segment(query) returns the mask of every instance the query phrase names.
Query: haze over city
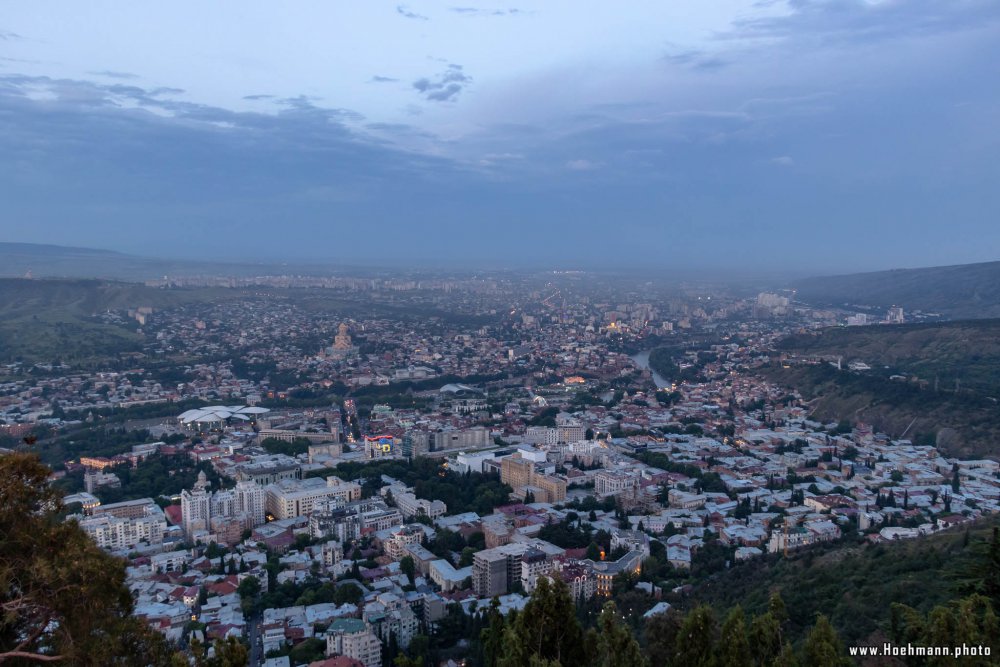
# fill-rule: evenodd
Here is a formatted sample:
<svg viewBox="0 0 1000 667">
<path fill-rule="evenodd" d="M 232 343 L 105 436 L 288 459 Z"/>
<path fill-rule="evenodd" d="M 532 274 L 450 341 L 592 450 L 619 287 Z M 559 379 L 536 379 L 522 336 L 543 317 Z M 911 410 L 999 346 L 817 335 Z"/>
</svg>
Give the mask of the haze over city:
<svg viewBox="0 0 1000 667">
<path fill-rule="evenodd" d="M 196 258 L 414 262 L 560 262 L 607 266 L 776 268 L 818 273 L 987 261 L 1000 244 L 997 195 L 1000 8 L 981 0 L 692 2 L 612 4 L 556 2 L 501 5 L 470 3 L 173 3 L 155 6 L 67 2 L 7 4 L 0 20 L 0 190 L 4 240 L 108 248 L 142 255 Z"/>
</svg>

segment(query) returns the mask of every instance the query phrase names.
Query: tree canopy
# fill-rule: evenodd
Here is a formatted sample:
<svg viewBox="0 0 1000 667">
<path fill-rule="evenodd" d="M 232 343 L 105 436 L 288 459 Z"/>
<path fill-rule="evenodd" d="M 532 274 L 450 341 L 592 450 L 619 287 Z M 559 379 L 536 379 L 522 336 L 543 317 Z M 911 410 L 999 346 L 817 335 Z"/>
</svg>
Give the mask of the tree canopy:
<svg viewBox="0 0 1000 667">
<path fill-rule="evenodd" d="M 0 618 L 0 662 L 58 662 L 76 665 L 132 665 L 169 664 L 170 650 L 164 638 L 132 615 L 132 597 L 125 583 L 124 563 L 100 550 L 75 522 L 60 521 L 60 495 L 46 483 L 50 472 L 34 455 L 14 453 L 0 456 L 0 598 L 3 612 Z"/>
</svg>

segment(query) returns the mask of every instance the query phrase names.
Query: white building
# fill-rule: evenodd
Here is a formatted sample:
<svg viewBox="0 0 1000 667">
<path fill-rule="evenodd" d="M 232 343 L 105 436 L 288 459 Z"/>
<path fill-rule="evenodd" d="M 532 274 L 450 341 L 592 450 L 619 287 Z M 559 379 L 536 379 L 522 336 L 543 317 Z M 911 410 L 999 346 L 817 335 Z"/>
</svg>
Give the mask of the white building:
<svg viewBox="0 0 1000 667">
<path fill-rule="evenodd" d="M 343 655 L 358 660 L 367 667 L 381 667 L 382 662 L 380 641 L 364 622 L 359 619 L 349 618 L 341 618 L 334 621 L 327 630 L 327 656 Z"/>
<path fill-rule="evenodd" d="M 343 505 L 361 498 L 361 486 L 353 482 L 346 482 L 331 475 L 325 479 L 313 478 L 302 480 L 283 480 L 265 487 L 267 511 L 277 519 L 284 519 L 302 516 L 307 516 L 317 509 L 325 509 L 332 504 Z"/>
<path fill-rule="evenodd" d="M 396 504 L 404 518 L 408 519 L 414 516 L 420 515 L 424 515 L 433 520 L 447 513 L 447 506 L 443 501 L 435 500 L 418 499 L 413 493 L 407 491 L 395 494 L 394 497 Z"/>
<path fill-rule="evenodd" d="M 133 501 L 129 503 L 128 512 L 118 513 L 114 512 L 115 504 L 102 507 L 103 512 L 89 517 L 76 517 L 80 526 L 100 547 L 111 550 L 130 549 L 141 543 L 145 543 L 153 545 L 162 543 L 164 534 L 167 529 L 166 519 L 163 510 L 151 499 L 143 499 L 142 505 L 138 505 Z"/>
</svg>

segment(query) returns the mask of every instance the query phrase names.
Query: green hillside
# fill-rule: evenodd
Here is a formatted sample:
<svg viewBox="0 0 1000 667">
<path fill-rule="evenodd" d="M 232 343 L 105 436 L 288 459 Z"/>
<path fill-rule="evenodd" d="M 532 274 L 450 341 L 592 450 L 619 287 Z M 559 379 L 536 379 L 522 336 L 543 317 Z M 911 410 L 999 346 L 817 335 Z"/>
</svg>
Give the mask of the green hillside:
<svg viewBox="0 0 1000 667">
<path fill-rule="evenodd" d="M 813 418 L 823 421 L 865 422 L 894 437 L 905 437 L 923 444 L 936 444 L 946 455 L 966 457 L 1000 457 L 1000 319 L 929 324 L 835 328 L 790 336 L 777 345 L 791 363 L 775 363 L 756 370 L 758 374 L 778 384 L 799 391 L 808 402 Z M 848 370 L 849 362 L 862 361 L 871 369 L 860 373 Z M 828 362 L 841 359 L 843 370 L 837 370 Z"/>
<path fill-rule="evenodd" d="M 789 336 L 778 345 L 780 350 L 803 355 L 826 355 L 830 357 L 843 357 L 843 363 L 858 359 L 876 368 L 875 372 L 883 375 L 897 373 L 916 377 L 932 384 L 937 380 L 940 389 L 954 389 L 957 380 L 961 388 L 1000 398 L 1000 319 L 906 325 L 830 328 L 814 333 Z"/>
<path fill-rule="evenodd" d="M 797 285 L 797 299 L 818 305 L 842 306 L 850 304 L 887 308 L 893 305 L 898 305 L 909 311 L 917 310 L 939 313 L 950 318 L 979 318 L 1000 317 L 1000 261 L 976 264 L 884 271 L 837 276 L 815 277 L 800 281 Z"/>
<path fill-rule="evenodd" d="M 774 364 L 757 370 L 758 374 L 780 385 L 798 390 L 809 403 L 812 418 L 825 422 L 848 420 L 852 423 L 863 422 L 893 437 L 905 437 L 921 444 L 936 445 L 944 455 L 967 458 L 1000 458 L 1000 406 L 990 399 L 968 392 L 956 395 L 911 383 L 835 369 L 827 364 L 789 367 Z"/>
<path fill-rule="evenodd" d="M 121 326 L 102 322 L 98 317 L 102 312 L 149 306 L 155 309 L 218 296 L 219 290 L 167 290 L 148 287 L 140 284 L 90 280 L 35 280 L 0 278 L 0 361 L 50 362 L 56 359 L 69 362 L 86 362 L 111 355 L 140 350 L 141 337 L 132 326 Z"/>
<path fill-rule="evenodd" d="M 857 543 L 852 546 L 821 546 L 784 557 L 770 556 L 731 568 L 696 588 L 687 604 L 707 603 L 723 611 L 739 603 L 750 615 L 767 612 L 768 597 L 775 592 L 780 593 L 787 607 L 794 635 L 801 636 L 819 612 L 827 615 L 846 644 L 856 644 L 878 632 L 889 635 L 891 604 L 898 601 L 925 613 L 935 606 L 977 591 L 982 584 L 992 530 L 1000 521 L 995 516 L 972 527 L 968 534 L 960 528 L 923 538 L 879 545 Z"/>
</svg>

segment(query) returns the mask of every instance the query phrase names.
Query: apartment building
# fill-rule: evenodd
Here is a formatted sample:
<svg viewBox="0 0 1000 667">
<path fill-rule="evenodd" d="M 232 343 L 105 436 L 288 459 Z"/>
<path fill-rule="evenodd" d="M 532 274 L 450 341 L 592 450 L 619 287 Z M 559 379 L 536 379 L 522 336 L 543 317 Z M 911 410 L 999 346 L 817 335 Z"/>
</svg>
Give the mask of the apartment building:
<svg viewBox="0 0 1000 667">
<path fill-rule="evenodd" d="M 162 509 L 151 499 L 146 498 L 139 501 L 129 501 L 125 508 L 115 507 L 124 504 L 119 503 L 98 508 L 105 511 L 86 517 L 78 517 L 79 526 L 94 540 L 99 547 L 111 550 L 130 549 L 141 543 L 161 544 L 167 528 L 166 518 Z M 120 516 L 116 510 L 123 510 Z"/>
<path fill-rule="evenodd" d="M 477 552 L 474 556 L 472 579 L 473 589 L 477 596 L 489 598 L 509 592 L 511 585 L 521 577 L 521 562 L 524 554 L 531 550 L 530 546 L 518 543 L 512 543 Z"/>
<path fill-rule="evenodd" d="M 338 618 L 329 626 L 327 633 L 327 656 L 343 655 L 359 661 L 366 667 L 381 667 L 382 662 L 381 647 L 381 642 L 362 620 L 353 618 Z"/>
<path fill-rule="evenodd" d="M 302 480 L 285 479 L 265 487 L 267 512 L 277 519 L 283 519 L 310 515 L 314 510 L 328 507 L 331 503 L 343 505 L 361 498 L 361 486 L 353 482 L 346 482 L 332 475 L 325 479 L 313 478 Z"/>
</svg>

